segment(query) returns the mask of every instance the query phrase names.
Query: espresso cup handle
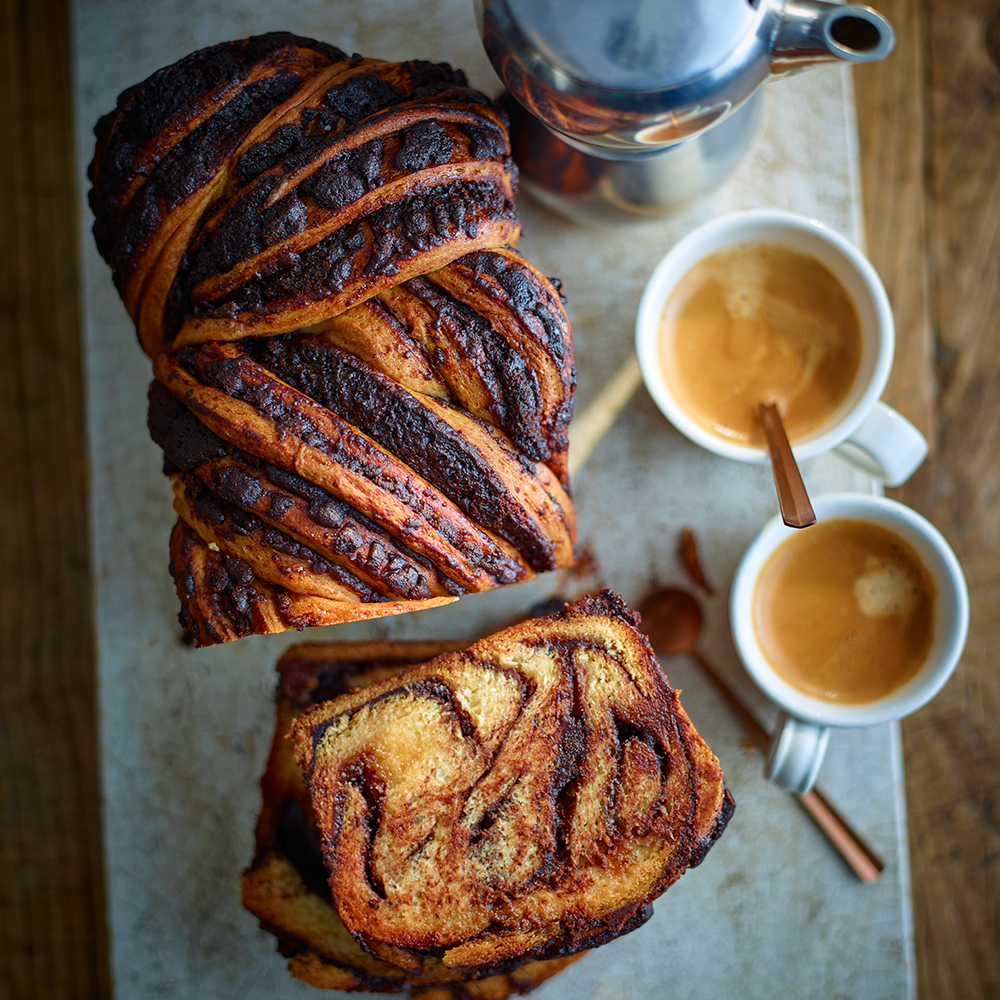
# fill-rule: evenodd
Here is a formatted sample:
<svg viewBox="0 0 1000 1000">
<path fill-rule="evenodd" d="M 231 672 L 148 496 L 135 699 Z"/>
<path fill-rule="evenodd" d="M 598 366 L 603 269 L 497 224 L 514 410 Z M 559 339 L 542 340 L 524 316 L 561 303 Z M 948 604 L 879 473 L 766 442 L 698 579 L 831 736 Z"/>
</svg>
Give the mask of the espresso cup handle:
<svg viewBox="0 0 1000 1000">
<path fill-rule="evenodd" d="M 856 431 L 836 448 L 837 452 L 853 464 L 883 479 L 888 487 L 901 486 L 917 469 L 928 453 L 927 441 L 916 427 L 894 409 L 878 401 Z"/>
<path fill-rule="evenodd" d="M 805 721 L 782 712 L 777 724 L 765 770 L 765 777 L 785 790 L 801 795 L 808 791 L 814 784 L 827 747 L 829 735 L 829 728 Z"/>
</svg>

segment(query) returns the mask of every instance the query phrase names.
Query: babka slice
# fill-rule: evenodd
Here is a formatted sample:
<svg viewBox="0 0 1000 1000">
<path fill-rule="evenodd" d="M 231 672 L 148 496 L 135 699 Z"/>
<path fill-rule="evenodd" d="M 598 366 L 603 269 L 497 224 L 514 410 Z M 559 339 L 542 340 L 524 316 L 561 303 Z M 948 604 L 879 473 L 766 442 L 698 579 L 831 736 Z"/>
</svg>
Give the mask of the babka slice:
<svg viewBox="0 0 1000 1000">
<path fill-rule="evenodd" d="M 471 250 L 516 244 L 520 232 L 514 201 L 516 181 L 503 112 L 450 66 L 419 61 L 396 63 L 347 55 L 332 46 L 284 33 L 272 33 L 199 50 L 121 94 L 116 109 L 98 122 L 96 152 L 89 172 L 95 237 L 147 353 L 153 358 L 168 346 L 288 332 L 326 319 L 379 292 L 439 267 Z"/>
<path fill-rule="evenodd" d="M 287 736 L 295 717 L 307 707 L 348 692 L 358 690 L 444 652 L 460 648 L 464 644 L 439 641 L 380 641 L 298 645 L 288 650 L 278 663 L 277 717 L 270 753 L 261 783 L 262 805 L 256 831 L 256 850 L 253 862 L 241 879 L 243 904 L 259 918 L 262 927 L 276 935 L 293 976 L 319 988 L 395 992 L 410 986 L 412 1000 L 499 1000 L 510 995 L 525 993 L 576 959 L 576 955 L 524 964 L 475 982 L 462 982 L 457 972 L 434 962 L 419 976 L 372 956 L 352 938 L 337 915 L 330 896 L 312 806 Z"/>
<path fill-rule="evenodd" d="M 734 809 L 717 760 L 696 732 L 622 599 L 606 591 L 568 606 L 554 616 L 527 621 L 356 693 L 345 694 L 305 711 L 292 725 L 292 741 L 314 811 L 333 903 L 346 928 L 371 954 L 418 974 L 441 966 L 469 979 L 507 963 L 563 956 L 602 943 L 634 928 L 651 914 L 651 903 L 688 868 L 698 864 L 721 833 Z"/>
</svg>

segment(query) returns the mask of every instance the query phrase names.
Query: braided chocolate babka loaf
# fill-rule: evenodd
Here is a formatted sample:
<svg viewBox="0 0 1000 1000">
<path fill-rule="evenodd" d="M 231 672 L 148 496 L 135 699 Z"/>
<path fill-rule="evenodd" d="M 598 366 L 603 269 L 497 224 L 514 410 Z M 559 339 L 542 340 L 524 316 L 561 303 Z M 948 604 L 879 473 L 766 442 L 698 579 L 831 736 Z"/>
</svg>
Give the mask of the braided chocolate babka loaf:
<svg viewBox="0 0 1000 1000">
<path fill-rule="evenodd" d="M 734 807 L 717 760 L 696 732 L 621 598 L 605 592 L 567 606 L 562 612 L 505 629 L 462 652 L 446 653 L 420 666 L 305 710 L 291 726 L 291 738 L 309 795 L 322 852 L 323 870 L 336 912 L 352 936 L 371 954 L 416 976 L 442 968 L 471 979 L 512 963 L 566 956 L 619 936 L 648 919 L 653 901 L 688 868 L 698 864 L 727 824 Z"/>
<path fill-rule="evenodd" d="M 291 647 L 279 661 L 275 731 L 262 783 L 262 806 L 257 826 L 255 858 L 240 881 L 243 904 L 260 919 L 261 926 L 275 935 L 293 976 L 319 988 L 393 993 L 409 986 L 411 1000 L 496 1000 L 526 992 L 577 959 L 577 955 L 519 964 L 476 981 L 464 981 L 460 973 L 430 960 L 419 974 L 373 956 L 352 938 L 338 916 L 329 891 L 312 804 L 287 737 L 294 719 L 305 709 L 351 691 L 357 691 L 443 653 L 461 648 L 463 644 L 438 641 L 378 641 L 319 644 L 309 643 Z"/>
<path fill-rule="evenodd" d="M 520 236 L 514 200 L 516 180 L 503 111 L 447 65 L 349 57 L 331 46 L 286 34 L 271 34 L 198 51 L 120 95 L 117 108 L 98 122 L 91 195 L 96 239 L 156 372 L 148 409 L 151 436 L 163 448 L 179 517 L 171 541 L 171 568 L 181 602 L 181 621 L 201 646 L 259 633 L 369 618 L 434 606 L 573 563 L 574 515 L 568 492 L 567 437 L 575 379 L 570 329 L 558 288 L 511 248 Z"/>
</svg>

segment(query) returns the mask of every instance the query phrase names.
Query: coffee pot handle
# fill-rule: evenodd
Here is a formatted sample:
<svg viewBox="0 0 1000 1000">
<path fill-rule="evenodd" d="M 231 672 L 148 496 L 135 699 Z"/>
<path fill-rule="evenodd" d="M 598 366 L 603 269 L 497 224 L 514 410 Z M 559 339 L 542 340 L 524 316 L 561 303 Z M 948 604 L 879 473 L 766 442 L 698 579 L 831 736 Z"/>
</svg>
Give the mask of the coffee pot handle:
<svg viewBox="0 0 1000 1000">
<path fill-rule="evenodd" d="M 878 401 L 862 423 L 848 438 L 835 449 L 841 456 L 865 471 L 882 479 L 888 487 L 900 486 L 913 474 L 928 454 L 928 443 L 918 429 L 894 409 Z"/>
<path fill-rule="evenodd" d="M 829 728 L 799 719 L 786 713 L 781 713 L 772 739 L 770 752 L 765 768 L 765 777 L 772 781 L 785 790 L 801 795 L 808 791 L 814 784 L 825 753 L 829 737 Z"/>
</svg>

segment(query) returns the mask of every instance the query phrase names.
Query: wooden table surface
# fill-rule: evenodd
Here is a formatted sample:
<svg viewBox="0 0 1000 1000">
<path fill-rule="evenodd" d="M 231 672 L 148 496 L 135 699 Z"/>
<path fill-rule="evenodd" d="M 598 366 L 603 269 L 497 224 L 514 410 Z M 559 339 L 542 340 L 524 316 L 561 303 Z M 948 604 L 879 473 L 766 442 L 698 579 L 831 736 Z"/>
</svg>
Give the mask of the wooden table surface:
<svg viewBox="0 0 1000 1000">
<path fill-rule="evenodd" d="M 995 650 L 1000 642 L 1000 221 L 1000 8 L 995 0 L 880 0 L 875 4 L 897 27 L 897 49 L 887 61 L 855 70 L 869 254 L 885 282 L 897 317 L 897 355 L 887 400 L 917 423 L 932 443 L 930 460 L 896 496 L 937 523 L 962 561 L 971 591 L 972 627 L 967 649 L 954 677 L 936 700 L 902 724 L 920 998 L 1000 998 L 1000 677 Z M 88 491 L 76 244 L 80 177 L 74 176 L 69 21 L 66 0 L 0 0 L 3 82 L 0 95 L 0 179 L 3 249 L 0 253 L 0 458 L 9 480 L 0 493 L 0 804 L 0 996 L 14 1000 L 60 1000 L 111 996 L 100 832 L 94 637 L 88 532 Z"/>
</svg>

